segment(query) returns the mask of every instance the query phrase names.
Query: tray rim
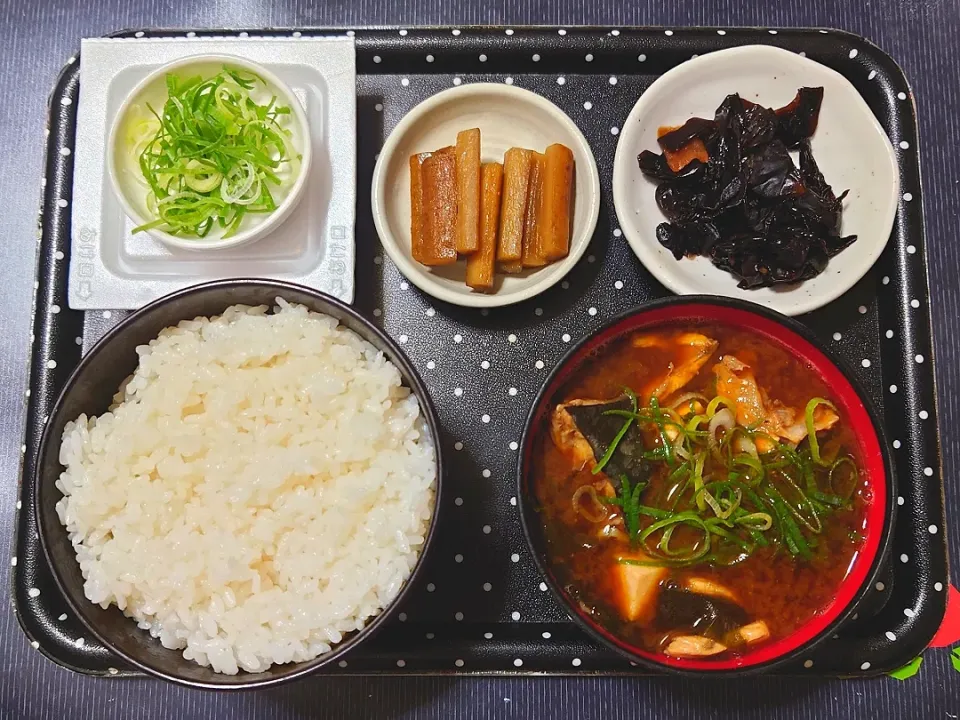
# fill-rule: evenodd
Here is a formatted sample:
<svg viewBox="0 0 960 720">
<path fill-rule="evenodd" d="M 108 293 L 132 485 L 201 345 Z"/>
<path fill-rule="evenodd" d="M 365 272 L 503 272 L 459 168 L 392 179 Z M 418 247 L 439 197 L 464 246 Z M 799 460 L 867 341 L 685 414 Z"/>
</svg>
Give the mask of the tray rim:
<svg viewBox="0 0 960 720">
<path fill-rule="evenodd" d="M 640 33 L 676 31 L 696 33 L 717 32 L 747 34 L 773 30 L 796 35 L 828 34 L 870 51 L 878 61 L 886 65 L 885 71 L 909 90 L 910 112 L 916 139 L 916 166 L 919 207 L 916 233 L 923 252 L 922 276 L 927 318 L 921 328 L 929 339 L 927 373 L 933 388 L 932 408 L 934 451 L 941 509 L 945 514 L 945 483 L 940 432 L 936 369 L 936 352 L 930 308 L 930 268 L 926 256 L 926 236 L 922 202 L 924 194 L 921 162 L 920 131 L 915 99 L 906 73 L 895 59 L 871 40 L 853 32 L 828 26 L 781 27 L 777 26 L 558 25 L 554 24 L 484 25 L 438 25 L 307 26 L 244 28 L 168 28 L 146 27 L 116 30 L 99 37 L 130 40 L 171 37 L 229 37 L 244 33 L 265 38 L 280 33 L 328 34 L 337 33 L 356 34 L 358 51 L 367 34 L 394 31 L 433 32 L 459 30 L 466 34 L 483 34 L 510 29 L 522 31 L 543 31 L 565 29 L 572 41 L 586 33 L 636 32 Z M 479 677 L 603 677 L 657 676 L 640 668 L 627 667 L 622 670 L 585 669 L 577 672 L 559 670 L 473 670 L 451 669 L 408 670 L 399 668 L 326 673 L 326 677 L 423 677 L 446 676 Z M 65 85 L 79 78 L 80 51 L 70 57 L 58 73 L 47 100 L 46 133 L 44 144 L 44 178 L 55 176 L 56 155 L 50 152 L 56 144 L 49 131 L 55 115 L 54 101 L 63 94 Z M 12 568 L 10 578 L 12 603 L 20 628 L 46 658 L 59 665 L 80 674 L 112 678 L 143 677 L 139 671 L 111 667 L 108 672 L 78 666 L 55 655 L 36 642 L 24 623 L 24 610 L 16 588 L 17 566 Z M 39 433 L 35 449 L 26 443 L 27 452 L 21 452 L 18 470 L 18 508 L 14 520 L 14 552 L 20 548 L 21 501 L 24 483 L 32 483 L 34 479 L 24 477 L 30 455 L 36 455 L 39 448 Z M 31 309 L 31 328 L 33 332 L 27 359 L 27 390 L 34 388 L 36 352 L 35 331 L 42 318 L 38 313 L 42 284 L 35 283 Z M 42 227 L 47 205 L 47 190 L 44 184 L 40 196 L 34 277 L 39 280 L 45 235 Z M 779 677 L 860 678 L 883 674 L 884 670 L 870 670 L 857 673 L 827 673 L 812 675 L 788 672 L 774 674 Z M 35 401 L 30 399 L 21 429 L 21 435 L 26 441 L 36 411 Z M 944 531 L 938 543 L 944 545 L 944 566 L 948 580 L 950 563 Z M 357 69 L 357 76 L 371 74 Z M 932 633 L 920 650 L 926 649 Z M 72 175 L 66 183 L 72 188 Z M 947 524 L 941 516 L 941 528 Z"/>
</svg>

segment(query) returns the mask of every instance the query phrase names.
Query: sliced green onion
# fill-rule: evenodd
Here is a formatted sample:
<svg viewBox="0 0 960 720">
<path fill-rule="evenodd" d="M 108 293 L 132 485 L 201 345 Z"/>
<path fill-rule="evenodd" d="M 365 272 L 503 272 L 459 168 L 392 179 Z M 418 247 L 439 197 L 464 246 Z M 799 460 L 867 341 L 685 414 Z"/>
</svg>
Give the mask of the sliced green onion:
<svg viewBox="0 0 960 720">
<path fill-rule="evenodd" d="M 715 523 L 712 524 L 709 520 L 706 523 L 710 532 L 737 545 L 744 551 L 750 552 L 754 549 L 751 544 L 742 538 L 726 529 L 722 525 Z"/>
<path fill-rule="evenodd" d="M 224 229 L 224 238 L 236 232 L 246 214 L 270 212 L 276 208 L 276 202 L 267 185 L 283 185 L 295 174 L 298 160 L 290 144 L 290 132 L 280 125 L 280 120 L 290 114 L 290 107 L 276 105 L 276 97 L 259 104 L 250 94 L 258 84 L 265 86 L 264 81 L 255 75 L 226 67 L 212 78 L 166 76 L 168 96 L 159 113 L 148 104 L 147 109 L 152 117 L 137 124 L 129 139 L 142 176 L 149 189 L 146 204 L 158 216 L 135 228 L 134 232 L 158 228 L 175 235 L 205 237 L 216 225 Z M 141 137 L 147 124 L 153 131 L 149 138 Z"/>
<path fill-rule="evenodd" d="M 732 411 L 736 411 L 736 403 L 728 398 L 718 395 L 709 402 L 706 409 L 706 413 L 707 419 L 712 419 L 718 410 L 721 404 Z"/>
<path fill-rule="evenodd" d="M 830 506 L 839 507 L 846 505 L 846 500 L 836 495 L 816 491 L 810 494 L 811 499 Z"/>
<path fill-rule="evenodd" d="M 699 529 L 703 532 L 703 538 L 691 548 L 688 549 L 688 554 L 682 557 L 674 556 L 670 559 L 677 559 L 687 562 L 699 560 L 710 551 L 711 543 L 711 533 L 704 521 L 695 513 L 690 511 L 675 514 L 668 518 L 656 521 L 641 532 L 639 538 L 644 545 L 651 535 L 659 530 L 663 530 L 680 523 Z M 652 554 L 654 549 L 647 547 Z"/>
<path fill-rule="evenodd" d="M 682 464 L 673 471 L 667 479 L 665 484 L 668 489 L 664 497 L 664 501 L 672 503 L 671 509 L 674 509 L 688 486 L 690 481 L 690 474 L 691 468 L 689 460 L 685 460 Z"/>
<path fill-rule="evenodd" d="M 759 548 L 768 548 L 774 555 L 785 550 L 798 559 L 809 560 L 825 543 L 820 540 L 828 514 L 850 507 L 860 474 L 852 457 L 837 458 L 832 446 L 842 447 L 836 439 L 822 453 L 814 435 L 798 449 L 765 432 L 737 426 L 733 414 L 734 402 L 719 395 L 708 402 L 703 413 L 688 412 L 684 418 L 652 397 L 646 407 L 640 407 L 635 395 L 628 391 L 631 409 L 607 410 L 602 414 L 622 418 L 623 424 L 592 471 L 596 473 L 607 467 L 635 423 L 643 430 L 636 433 L 637 456 L 659 465 L 656 496 L 640 501 L 648 484 L 621 476 L 617 496 L 601 500 L 620 509 L 627 535 L 651 557 L 647 560 L 620 559 L 624 564 L 666 567 L 682 567 L 706 564 L 731 565 L 751 556 Z M 805 408 L 805 419 L 811 426 L 817 406 L 829 402 L 815 397 Z M 691 396 L 673 402 L 697 401 L 704 402 L 704 398 Z M 757 453 L 756 443 L 762 441 L 765 452 Z M 707 424 L 716 426 L 713 438 Z"/>
<path fill-rule="evenodd" d="M 664 519 L 672 516 L 675 513 L 648 506 L 638 504 L 637 509 L 638 514 L 644 515 L 658 519 Z"/>
<path fill-rule="evenodd" d="M 859 480 L 859 471 L 853 460 L 849 457 L 843 457 L 836 460 L 829 469 L 828 481 L 831 492 L 835 493 L 841 499 L 843 503 L 849 502 L 856 490 L 857 484 Z M 849 487 L 845 493 L 837 488 L 835 476 L 837 470 L 842 467 L 850 467 L 851 469 L 849 477 L 853 480 L 849 483 Z"/>
<path fill-rule="evenodd" d="M 675 457 L 672 444 L 666 434 L 665 428 L 668 423 L 664 421 L 664 414 L 661 410 L 658 400 L 654 397 L 650 398 L 650 408 L 654 415 L 654 422 L 657 426 L 666 458 L 667 461 L 671 466 L 675 464 Z M 679 428 L 683 430 L 683 425 L 681 421 Z"/>
<path fill-rule="evenodd" d="M 603 470 L 612 457 L 620 442 L 632 425 L 634 421 L 634 416 L 637 412 L 638 401 L 634 392 L 628 388 L 625 388 L 632 405 L 632 415 L 628 417 L 624 424 L 614 437 L 600 461 L 596 464 L 592 470 L 592 474 L 596 475 Z"/>
<path fill-rule="evenodd" d="M 768 531 L 772 526 L 772 518 L 768 513 L 762 512 L 753 512 L 742 516 L 737 520 L 738 524 L 755 531 Z"/>
<path fill-rule="evenodd" d="M 799 498 L 796 508 L 792 503 L 786 502 L 786 506 L 792 515 L 811 532 L 819 535 L 822 531 L 822 522 L 819 516 L 817 509 L 804 492 L 787 474 L 779 473 L 786 484 L 795 491 Z M 811 510 L 812 520 L 804 516 L 801 512 L 803 505 L 807 505 Z"/>
<path fill-rule="evenodd" d="M 702 495 L 704 485 L 702 473 L 706 457 L 706 452 L 700 452 L 696 458 L 692 475 L 692 480 L 695 496 L 696 507 L 701 511 L 706 511 L 706 502 Z"/>
<path fill-rule="evenodd" d="M 675 410 L 683 404 L 691 401 L 696 400 L 705 405 L 708 403 L 707 399 L 703 394 L 696 392 L 686 392 L 677 397 L 670 405 L 670 409 Z"/>
<path fill-rule="evenodd" d="M 814 411 L 818 406 L 825 405 L 836 412 L 836 407 L 828 400 L 821 398 L 815 397 L 808 402 L 805 409 L 805 422 L 807 431 L 811 457 L 815 463 L 822 466 L 826 464 L 821 458 L 819 448 L 819 444 L 816 435 L 814 419 Z"/>
<path fill-rule="evenodd" d="M 784 538 L 792 554 L 800 556 L 805 559 L 812 557 L 808 544 L 794 519 L 792 510 L 776 489 L 771 486 L 768 490 L 781 523 Z"/>
<path fill-rule="evenodd" d="M 655 560 L 639 560 L 631 558 L 618 558 L 616 563 L 624 565 L 643 567 L 685 567 L 696 564 L 696 561 L 684 560 L 657 559 Z"/>
<path fill-rule="evenodd" d="M 756 458 L 748 454 L 745 454 L 734 457 L 733 462 L 734 465 L 741 465 L 750 468 L 755 473 L 750 479 L 750 485 L 755 486 L 760 484 L 764 480 L 765 473 L 763 464 Z"/>
</svg>

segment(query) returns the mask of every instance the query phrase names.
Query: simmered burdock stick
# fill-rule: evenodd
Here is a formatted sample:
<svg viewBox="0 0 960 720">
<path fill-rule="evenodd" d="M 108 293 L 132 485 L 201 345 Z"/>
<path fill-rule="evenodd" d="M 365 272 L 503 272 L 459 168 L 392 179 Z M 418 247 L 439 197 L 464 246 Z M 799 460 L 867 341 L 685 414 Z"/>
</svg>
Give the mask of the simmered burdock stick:
<svg viewBox="0 0 960 720">
<path fill-rule="evenodd" d="M 455 153 L 453 147 L 446 147 L 435 152 L 423 160 L 421 167 L 422 218 L 421 223 L 422 231 L 421 258 L 417 260 L 427 266 L 447 265 L 457 261 L 456 242 L 457 195 L 456 190 Z"/>
<path fill-rule="evenodd" d="M 528 203 L 524 227 L 522 254 L 522 263 L 524 268 L 533 267 L 541 267 L 547 264 L 547 259 L 543 256 L 540 235 L 542 212 L 542 194 L 545 163 L 545 156 L 540 153 L 534 153 L 532 162 L 528 194 Z"/>
<path fill-rule="evenodd" d="M 542 194 L 542 210 L 540 226 L 541 250 L 544 258 L 548 261 L 556 260 L 565 257 L 569 251 L 571 224 L 574 160 L 571 150 L 562 144 L 552 144 L 545 150 L 544 172 Z"/>
<path fill-rule="evenodd" d="M 522 253 L 524 229 L 528 202 L 528 193 L 533 157 L 533 151 L 520 148 L 511 148 L 504 155 L 504 183 L 500 222 L 500 235 L 496 258 L 506 272 L 519 272 L 522 268 Z"/>
<path fill-rule="evenodd" d="M 481 165 L 480 160 L 480 129 L 474 128 L 458 133 L 456 141 L 456 176 L 457 198 L 456 249 L 459 254 L 470 254 L 477 251 L 479 244 Z"/>
<path fill-rule="evenodd" d="M 422 167 L 423 161 L 429 157 L 431 153 L 420 153 L 409 156 L 410 176 L 411 228 L 411 250 L 413 258 L 419 263 L 426 264 L 423 242 L 423 194 Z"/>
<path fill-rule="evenodd" d="M 497 247 L 497 237 L 499 226 L 504 168 L 500 163 L 487 163 L 482 165 L 479 219 L 479 245 L 477 251 L 468 257 L 466 269 L 466 284 L 473 289 L 486 291 L 492 289 L 494 284 L 495 263 Z"/>
</svg>

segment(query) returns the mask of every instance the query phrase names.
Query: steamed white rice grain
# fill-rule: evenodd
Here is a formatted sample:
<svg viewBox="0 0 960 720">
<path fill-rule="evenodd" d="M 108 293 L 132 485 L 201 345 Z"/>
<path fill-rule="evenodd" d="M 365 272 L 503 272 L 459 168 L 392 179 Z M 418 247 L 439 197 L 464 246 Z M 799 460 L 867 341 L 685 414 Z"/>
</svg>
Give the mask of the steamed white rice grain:
<svg viewBox="0 0 960 720">
<path fill-rule="evenodd" d="M 140 364 L 115 397 L 111 410 L 98 418 L 82 416 L 65 426 L 59 458 L 65 468 L 56 485 L 65 494 L 56 507 L 75 549 L 87 599 L 105 608 L 113 603 L 168 648 L 183 650 L 184 657 L 222 673 L 261 672 L 275 663 L 306 661 L 328 651 L 348 633 L 359 629 L 394 599 L 414 566 L 428 530 L 436 475 L 435 455 L 416 398 L 401 383 L 399 371 L 378 350 L 332 318 L 277 299 L 278 308 L 233 306 L 218 317 L 181 322 L 138 350 Z"/>
</svg>

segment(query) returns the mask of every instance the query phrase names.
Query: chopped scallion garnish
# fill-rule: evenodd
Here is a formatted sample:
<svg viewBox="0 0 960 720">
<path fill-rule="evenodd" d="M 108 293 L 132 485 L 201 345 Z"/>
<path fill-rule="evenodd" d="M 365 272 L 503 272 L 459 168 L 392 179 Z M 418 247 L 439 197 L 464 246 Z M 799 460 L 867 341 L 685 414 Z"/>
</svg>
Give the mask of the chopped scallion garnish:
<svg viewBox="0 0 960 720">
<path fill-rule="evenodd" d="M 149 189 L 147 203 L 156 215 L 154 219 L 135 228 L 134 232 L 157 228 L 178 236 L 206 237 L 217 225 L 223 229 L 222 238 L 236 234 L 246 214 L 272 212 L 278 206 L 271 188 L 279 189 L 295 175 L 299 159 L 290 144 L 290 131 L 282 127 L 281 120 L 291 112 L 289 107 L 277 104 L 275 96 L 258 102 L 251 93 L 265 82 L 255 75 L 225 67 L 221 72 L 209 78 L 166 75 L 168 97 L 159 112 L 147 103 L 151 117 L 135 125 L 136 136 L 131 138 L 141 174 Z"/>
<path fill-rule="evenodd" d="M 651 463 L 666 463 L 662 481 L 650 484 L 649 479 L 620 476 L 617 496 L 600 500 L 620 508 L 629 540 L 649 555 L 650 560 L 621 559 L 626 564 L 678 567 L 701 564 L 730 565 L 750 556 L 759 547 L 783 548 L 798 559 L 812 560 L 825 526 L 823 519 L 829 513 L 849 508 L 859 480 L 858 466 L 850 456 L 838 457 L 832 451 L 829 464 L 821 454 L 814 423 L 814 411 L 821 405 L 836 409 L 827 399 L 815 398 L 804 407 L 808 438 L 797 447 L 758 428 L 722 425 L 716 438 L 700 428 L 724 408 L 735 408 L 733 401 L 717 396 L 703 408 L 688 407 L 682 416 L 674 409 L 664 409 L 653 397 L 646 407 L 639 407 L 635 394 L 629 392 L 631 410 L 605 410 L 605 415 L 623 418 L 623 425 L 593 470 L 596 475 L 609 465 L 631 427 L 642 442 L 638 455 Z M 758 452 L 758 440 L 765 451 Z"/>
</svg>

